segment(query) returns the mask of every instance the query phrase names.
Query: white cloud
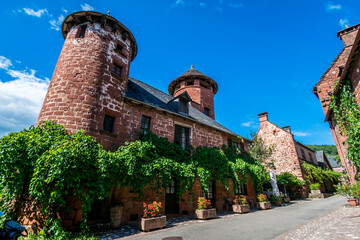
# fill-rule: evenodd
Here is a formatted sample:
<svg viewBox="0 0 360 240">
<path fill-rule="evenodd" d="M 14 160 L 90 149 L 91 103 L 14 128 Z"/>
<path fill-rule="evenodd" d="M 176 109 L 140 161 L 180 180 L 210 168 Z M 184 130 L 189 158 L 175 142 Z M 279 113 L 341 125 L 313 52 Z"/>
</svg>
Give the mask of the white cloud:
<svg viewBox="0 0 360 240">
<path fill-rule="evenodd" d="M 241 123 L 241 126 L 249 127 L 255 122 L 249 121 L 251 122 L 247 122 Z"/>
<path fill-rule="evenodd" d="M 7 69 L 3 68 L 9 76 L 11 76 L 13 80 L 4 82 L 0 80 L 0 137 L 4 136 L 11 132 L 19 131 L 36 123 L 37 118 L 40 111 L 48 88 L 49 82 L 49 78 L 42 78 L 35 76 L 36 72 L 35 70 L 25 70 Z M 6 58 L 0 55 L 0 59 L 6 59 Z M 8 65 L 9 69 L 12 65 Z"/>
<path fill-rule="evenodd" d="M 59 20 L 53 19 L 50 21 L 49 22 L 51 26 L 51 29 L 53 29 L 57 31 L 61 30 L 60 29 L 60 27 L 63 21 L 64 21 L 64 17 L 63 15 L 59 15 L 61 16 L 57 19 Z"/>
<path fill-rule="evenodd" d="M 242 6 L 242 4 L 240 3 L 236 4 L 232 3 L 227 4 L 230 6 L 228 7 L 237 8 L 238 8 Z"/>
<path fill-rule="evenodd" d="M 83 5 L 81 5 L 82 10 L 85 11 L 93 11 L 94 9 L 94 7 L 90 6 L 90 5 L 86 3 Z"/>
<path fill-rule="evenodd" d="M 201 8 L 207 7 L 205 6 L 208 4 L 201 2 L 199 3 L 201 4 L 199 4 Z"/>
<path fill-rule="evenodd" d="M 39 18 L 46 13 L 47 15 L 48 13 L 47 9 L 40 9 L 36 11 L 32 9 L 28 8 L 23 8 L 25 14 L 29 15 L 30 16 L 34 16 Z M 19 12 L 21 12 L 20 10 Z"/>
<path fill-rule="evenodd" d="M 183 7 L 185 3 L 184 0 L 176 0 L 174 4 L 173 3 L 173 7 L 180 7 L 178 6 Z"/>
<path fill-rule="evenodd" d="M 0 69 L 4 69 L 7 70 L 11 65 L 12 67 L 12 65 L 11 61 L 3 56 L 0 56 Z"/>
<path fill-rule="evenodd" d="M 312 135 L 311 134 L 307 132 L 297 131 L 291 131 L 292 134 L 299 137 L 304 137 Z"/>
<path fill-rule="evenodd" d="M 67 10 L 63 8 L 61 10 L 66 13 L 68 13 L 68 10 Z"/>
<path fill-rule="evenodd" d="M 339 21 L 340 26 L 343 28 L 346 26 L 344 25 L 349 25 L 349 22 L 347 18 L 341 18 Z"/>
<path fill-rule="evenodd" d="M 328 4 L 326 10 L 328 11 L 337 10 L 341 10 L 342 6 L 340 4 L 336 5 L 331 2 L 328 2 Z"/>
</svg>

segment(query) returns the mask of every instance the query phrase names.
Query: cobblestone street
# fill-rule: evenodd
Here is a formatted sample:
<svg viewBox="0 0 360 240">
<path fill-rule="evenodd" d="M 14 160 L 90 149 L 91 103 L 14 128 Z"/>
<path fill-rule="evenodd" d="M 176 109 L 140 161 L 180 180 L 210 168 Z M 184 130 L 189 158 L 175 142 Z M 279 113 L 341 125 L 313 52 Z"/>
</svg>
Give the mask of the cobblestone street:
<svg viewBox="0 0 360 240">
<path fill-rule="evenodd" d="M 276 240 L 295 240 L 302 239 L 306 240 L 335 239 L 360 239 L 360 207 L 351 207 L 346 205 L 330 213 L 312 220 L 308 222 L 300 227 L 290 231 L 276 238 Z"/>
</svg>

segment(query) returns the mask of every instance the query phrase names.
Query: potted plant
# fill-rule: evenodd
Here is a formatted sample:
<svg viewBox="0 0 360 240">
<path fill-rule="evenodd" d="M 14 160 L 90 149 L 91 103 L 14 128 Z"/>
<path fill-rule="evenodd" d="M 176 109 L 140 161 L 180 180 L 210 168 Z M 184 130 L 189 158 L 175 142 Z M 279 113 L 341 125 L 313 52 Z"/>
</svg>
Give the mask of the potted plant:
<svg viewBox="0 0 360 240">
<path fill-rule="evenodd" d="M 275 204 L 273 205 L 280 206 L 282 202 L 282 200 L 284 195 L 281 194 L 277 196 L 276 195 L 272 195 L 271 197 L 271 201 Z"/>
<path fill-rule="evenodd" d="M 350 206 L 356 206 L 358 203 L 358 201 L 360 193 L 359 188 L 360 184 L 358 183 L 352 185 L 348 183 L 344 183 L 344 184 L 339 186 L 338 189 L 337 194 L 340 195 L 345 196 Z"/>
<path fill-rule="evenodd" d="M 248 204 L 247 197 L 243 195 L 237 196 L 239 195 L 236 195 L 234 200 L 233 211 L 236 213 L 245 213 L 250 212 L 250 205 Z"/>
<path fill-rule="evenodd" d="M 261 193 L 257 195 L 257 201 L 258 199 L 257 208 L 263 210 L 269 209 L 271 208 L 271 204 L 267 198 L 268 197 L 264 194 Z"/>
<path fill-rule="evenodd" d="M 315 183 L 310 185 L 310 189 L 312 194 L 321 194 L 320 187 L 320 183 Z"/>
<path fill-rule="evenodd" d="M 289 203 L 290 201 L 290 197 L 286 194 L 284 194 L 283 199 L 284 204 L 285 203 Z"/>
<path fill-rule="evenodd" d="M 216 218 L 216 208 L 212 208 L 210 200 L 208 200 L 204 197 L 199 197 L 198 200 L 198 204 L 197 202 L 198 207 L 195 213 L 197 218 L 200 219 L 207 219 Z"/>
<path fill-rule="evenodd" d="M 143 216 L 140 221 L 140 226 L 142 231 L 149 231 L 155 229 L 162 228 L 166 226 L 166 216 L 161 216 L 161 211 L 162 207 L 161 202 L 157 202 L 155 201 L 151 204 L 146 205 L 148 204 L 143 203 L 143 208 L 144 208 L 143 212 Z"/>
</svg>

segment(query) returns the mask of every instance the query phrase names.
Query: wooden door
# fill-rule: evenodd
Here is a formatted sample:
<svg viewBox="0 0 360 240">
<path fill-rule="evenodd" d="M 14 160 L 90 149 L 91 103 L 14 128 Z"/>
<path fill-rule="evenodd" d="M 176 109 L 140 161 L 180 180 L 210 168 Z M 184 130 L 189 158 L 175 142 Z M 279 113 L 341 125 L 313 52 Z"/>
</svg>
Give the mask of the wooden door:
<svg viewBox="0 0 360 240">
<path fill-rule="evenodd" d="M 179 212 L 179 203 L 177 195 L 177 184 L 176 180 L 172 180 L 171 184 L 166 188 L 165 203 L 165 213 L 168 214 L 178 214 Z"/>
</svg>

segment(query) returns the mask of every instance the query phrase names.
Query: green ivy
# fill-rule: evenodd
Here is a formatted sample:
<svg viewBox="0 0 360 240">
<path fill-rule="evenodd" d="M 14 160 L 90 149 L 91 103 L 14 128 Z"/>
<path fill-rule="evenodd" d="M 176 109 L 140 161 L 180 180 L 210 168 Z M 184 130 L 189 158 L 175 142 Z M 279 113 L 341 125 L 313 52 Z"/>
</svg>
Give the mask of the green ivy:
<svg viewBox="0 0 360 240">
<path fill-rule="evenodd" d="M 305 171 L 305 179 L 308 184 L 317 183 L 322 183 L 325 181 L 329 181 L 333 183 L 337 183 L 341 177 L 341 173 L 336 172 L 328 169 L 324 170 L 311 164 L 305 163 L 305 161 L 302 165 Z"/>
<path fill-rule="evenodd" d="M 266 179 L 267 174 L 264 167 L 258 162 L 245 153 L 224 146 L 220 149 L 216 147 L 203 147 L 183 149 L 178 145 L 151 133 L 147 134 L 135 142 L 127 143 L 114 152 L 104 151 L 102 147 L 89 136 L 80 131 L 75 134 L 68 134 L 62 126 L 51 122 L 45 122 L 39 126 L 0 138 L 0 188 L 2 189 L 0 197 L 0 210 L 6 213 L 6 217 L 10 217 L 18 221 L 30 205 L 38 214 L 39 226 L 33 226 L 41 236 L 51 235 L 59 239 L 66 239 L 69 235 L 61 227 L 58 212 L 70 211 L 67 208 L 69 197 L 73 196 L 82 202 L 82 208 L 83 218 L 82 229 L 86 230 L 87 215 L 90 211 L 94 201 L 108 197 L 111 188 L 115 185 L 132 187 L 142 197 L 144 187 L 151 187 L 155 192 L 163 189 L 176 179 L 179 185 L 179 195 L 193 188 L 195 178 L 199 180 L 203 188 L 207 191 L 208 182 L 214 180 L 222 183 L 227 189 L 231 180 L 234 184 L 240 181 L 239 174 L 245 178 L 249 175 L 259 189 Z"/>
<path fill-rule="evenodd" d="M 338 124 L 342 134 L 347 137 L 346 144 L 347 142 L 347 158 L 352 161 L 359 171 L 360 167 L 360 112 L 358 104 L 356 103 L 352 89 L 350 80 L 346 80 L 342 85 L 339 85 L 337 81 L 335 88 L 339 87 L 337 93 L 332 96 L 332 100 L 329 107 L 333 110 L 335 119 Z"/>
</svg>

